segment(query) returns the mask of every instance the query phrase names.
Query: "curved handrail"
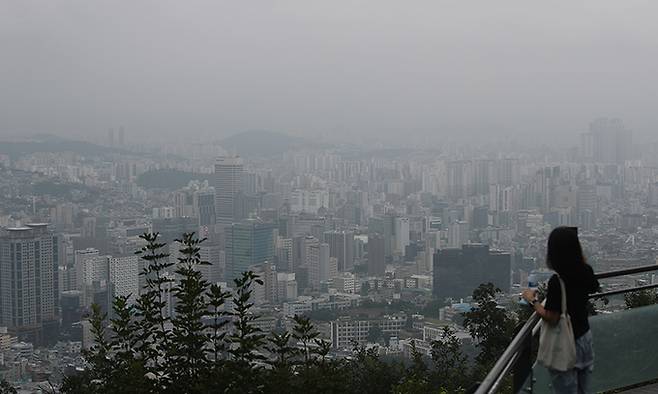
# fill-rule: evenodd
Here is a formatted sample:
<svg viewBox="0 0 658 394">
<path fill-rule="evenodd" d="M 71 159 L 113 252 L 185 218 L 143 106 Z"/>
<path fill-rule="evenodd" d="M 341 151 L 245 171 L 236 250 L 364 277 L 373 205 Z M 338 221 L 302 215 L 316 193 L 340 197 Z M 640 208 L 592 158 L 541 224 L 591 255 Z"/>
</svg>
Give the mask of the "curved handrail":
<svg viewBox="0 0 658 394">
<path fill-rule="evenodd" d="M 532 338 L 537 332 L 538 324 L 541 318 L 534 312 L 516 335 L 476 390 L 474 394 L 487 394 L 497 392 L 504 378 L 509 372 L 519 357 L 519 355 L 526 345 L 528 340 Z M 658 270 L 658 264 L 648 265 L 594 274 L 597 279 L 602 279 L 647 272 Z M 636 291 L 657 288 L 658 284 L 650 284 L 652 285 L 641 286 L 598 293 L 590 295 L 590 298 L 596 298 Z"/>
<path fill-rule="evenodd" d="M 526 339 L 533 334 L 533 329 L 539 321 L 539 315 L 533 313 L 521 329 L 517 334 L 482 382 L 475 393 L 480 394 L 496 392 L 500 385 L 503 379 L 502 379 L 511 368 L 515 356 L 519 353 L 523 346 Z"/>
</svg>

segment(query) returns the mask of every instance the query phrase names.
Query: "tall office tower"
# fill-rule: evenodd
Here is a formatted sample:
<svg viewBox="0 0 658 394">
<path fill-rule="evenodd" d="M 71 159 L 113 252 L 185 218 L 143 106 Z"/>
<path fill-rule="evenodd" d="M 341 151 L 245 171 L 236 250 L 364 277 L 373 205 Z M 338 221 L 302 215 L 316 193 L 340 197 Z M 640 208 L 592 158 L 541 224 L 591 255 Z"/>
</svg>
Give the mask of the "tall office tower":
<svg viewBox="0 0 658 394">
<path fill-rule="evenodd" d="M 243 167 L 243 160 L 239 157 L 219 157 L 215 164 L 215 206 L 217 218 L 217 223 L 227 226 L 234 222 L 235 212 L 234 203 L 235 197 L 241 189 L 242 185 Z"/>
<path fill-rule="evenodd" d="M 305 266 L 307 267 L 308 283 L 309 287 L 314 290 L 319 290 L 320 286 L 320 243 L 316 238 L 312 238 L 312 242 L 307 242 L 305 249 Z"/>
<path fill-rule="evenodd" d="M 405 217 L 396 217 L 394 220 L 394 248 L 393 252 L 397 255 L 404 255 L 406 248 L 410 243 L 410 234 L 409 219 Z"/>
<path fill-rule="evenodd" d="M 377 233 L 384 238 L 385 251 L 384 252 L 386 259 L 393 255 L 395 239 L 395 220 L 396 216 L 390 215 L 386 215 L 384 216 L 370 218 L 368 224 L 368 233 L 371 234 Z"/>
<path fill-rule="evenodd" d="M 199 191 L 196 196 L 196 204 L 198 211 L 199 223 L 199 227 L 212 227 L 216 222 L 215 196 L 215 192 L 211 190 L 207 190 L 203 191 Z"/>
<path fill-rule="evenodd" d="M 353 268 L 354 262 L 354 233 L 350 231 L 329 231 L 324 233 L 324 242 L 329 244 L 330 256 L 337 259 L 337 268 L 339 272 L 349 271 Z"/>
<path fill-rule="evenodd" d="M 448 246 L 452 248 L 458 248 L 465 244 L 469 242 L 469 232 L 470 230 L 469 223 L 464 221 L 455 221 L 449 225 L 448 234 Z"/>
<path fill-rule="evenodd" d="M 619 164 L 623 164 L 624 161 L 632 158 L 632 132 L 624 128 L 623 122 L 619 119 L 600 118 L 590 123 L 589 132 L 581 135 L 581 155 L 584 159 L 602 163 Z"/>
<path fill-rule="evenodd" d="M 48 229 L 46 224 L 29 224 L 24 227 L 9 228 L 0 233 L 0 326 L 6 326 L 15 336 L 38 345 L 52 343 L 57 340 L 59 306 L 58 273 L 60 241 L 58 237 Z"/>
<path fill-rule="evenodd" d="M 266 261 L 273 261 L 274 253 L 274 226 L 256 219 L 251 219 L 236 223 L 231 224 L 226 230 L 225 242 L 226 262 L 226 269 L 225 278 L 228 282 L 239 277 L 241 273 L 248 270 L 254 265 L 261 264 Z"/>
<path fill-rule="evenodd" d="M 372 276 L 384 276 L 386 266 L 385 249 L 385 240 L 383 236 L 377 233 L 372 233 L 368 235 L 368 241 L 367 245 L 368 251 L 368 258 L 367 262 L 368 274 Z"/>
<path fill-rule="evenodd" d="M 439 250 L 434 254 L 433 268 L 434 284 L 434 294 L 441 299 L 449 297 L 456 298 L 463 298 L 469 296 L 480 284 L 490 282 L 505 292 L 510 291 L 511 273 L 511 254 L 497 251 L 490 251 L 488 245 L 472 244 L 466 245 L 459 249 L 454 248 Z"/>
<path fill-rule="evenodd" d="M 577 201 L 576 205 L 577 213 L 577 220 L 578 226 L 584 229 L 592 229 L 595 225 L 598 208 L 598 198 L 595 185 L 580 185 L 577 190 Z"/>
<path fill-rule="evenodd" d="M 139 256 L 132 255 L 121 257 L 109 257 L 109 264 L 110 299 L 112 299 L 117 296 L 128 297 L 128 303 L 132 304 L 137 300 L 140 291 L 139 284 L 139 272 L 140 260 Z"/>
<path fill-rule="evenodd" d="M 319 290 L 322 282 L 327 282 L 330 278 L 330 260 L 329 245 L 325 243 L 320 243 L 317 239 L 313 238 L 306 245 L 306 265 L 308 269 L 308 278 L 309 286 L 315 290 Z"/>
</svg>

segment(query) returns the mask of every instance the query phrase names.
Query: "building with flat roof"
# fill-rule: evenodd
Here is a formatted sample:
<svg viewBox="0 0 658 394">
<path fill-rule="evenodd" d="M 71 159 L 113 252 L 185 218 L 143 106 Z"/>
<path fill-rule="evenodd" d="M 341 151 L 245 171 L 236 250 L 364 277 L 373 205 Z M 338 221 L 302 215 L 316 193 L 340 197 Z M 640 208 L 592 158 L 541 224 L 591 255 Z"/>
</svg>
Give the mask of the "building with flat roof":
<svg viewBox="0 0 658 394">
<path fill-rule="evenodd" d="M 56 341 L 58 336 L 59 297 L 59 288 L 58 273 L 60 240 L 53 232 L 49 230 L 47 224 L 29 224 L 23 227 L 8 228 L 0 233 L 0 326 L 6 326 L 10 333 L 23 340 L 39 345 Z"/>
</svg>

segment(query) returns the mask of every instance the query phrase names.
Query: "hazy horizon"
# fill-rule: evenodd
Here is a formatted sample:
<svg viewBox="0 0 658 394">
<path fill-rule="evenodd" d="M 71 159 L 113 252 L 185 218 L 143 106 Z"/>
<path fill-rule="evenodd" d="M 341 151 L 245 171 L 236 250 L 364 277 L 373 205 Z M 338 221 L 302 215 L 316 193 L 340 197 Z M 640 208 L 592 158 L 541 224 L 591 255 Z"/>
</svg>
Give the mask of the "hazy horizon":
<svg viewBox="0 0 658 394">
<path fill-rule="evenodd" d="M 598 117 L 620 117 L 639 139 L 654 137 L 658 115 L 650 106 L 657 92 L 654 71 L 658 66 L 658 27 L 653 20 L 658 5 L 648 1 L 596 1 L 541 4 L 518 1 L 472 4 L 441 1 L 395 2 L 324 2 L 286 1 L 262 4 L 238 2 L 172 1 L 93 2 L 77 1 L 55 2 L 11 1 L 0 4 L 0 46 L 4 55 L 0 67 L 0 136 L 45 132 L 72 137 L 104 138 L 109 128 L 125 127 L 128 141 L 141 141 L 148 137 L 181 135 L 193 139 L 220 138 L 246 130 L 265 129 L 306 137 L 339 140 L 380 138 L 405 140 L 443 137 L 518 136 L 539 141 L 554 141 L 558 137 L 577 142 L 577 134 L 586 130 L 590 121 Z"/>
</svg>

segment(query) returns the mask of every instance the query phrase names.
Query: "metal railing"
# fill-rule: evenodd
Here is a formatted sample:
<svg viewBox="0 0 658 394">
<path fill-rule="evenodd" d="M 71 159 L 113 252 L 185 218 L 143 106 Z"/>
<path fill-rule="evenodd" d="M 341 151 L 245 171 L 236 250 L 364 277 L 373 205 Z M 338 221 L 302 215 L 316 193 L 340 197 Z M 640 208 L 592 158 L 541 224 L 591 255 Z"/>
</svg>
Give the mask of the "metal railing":
<svg viewBox="0 0 658 394">
<path fill-rule="evenodd" d="M 541 320 L 537 313 L 533 313 L 513 339 L 501 356 L 478 387 L 474 394 L 487 394 L 496 393 L 501 387 L 506 377 L 512 372 L 513 390 L 516 393 L 520 392 L 531 374 L 533 365 L 532 354 L 533 339 L 538 333 Z M 637 267 L 595 274 L 596 279 L 603 279 L 654 271 L 658 271 L 658 264 Z M 658 284 L 647 285 L 602 292 L 590 295 L 590 299 L 594 299 L 636 291 L 658 288 Z"/>
</svg>

